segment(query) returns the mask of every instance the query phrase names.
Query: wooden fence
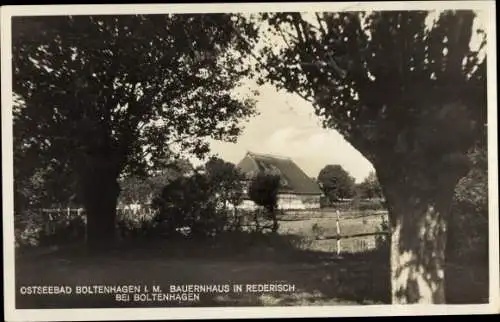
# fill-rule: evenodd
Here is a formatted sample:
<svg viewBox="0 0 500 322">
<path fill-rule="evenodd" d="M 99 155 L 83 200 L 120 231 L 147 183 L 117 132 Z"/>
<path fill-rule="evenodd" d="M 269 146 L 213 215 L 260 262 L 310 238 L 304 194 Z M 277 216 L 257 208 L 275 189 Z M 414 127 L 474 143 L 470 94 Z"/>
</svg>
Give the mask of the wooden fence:
<svg viewBox="0 0 500 322">
<path fill-rule="evenodd" d="M 323 235 L 315 237 L 318 240 L 336 240 L 336 247 L 337 255 L 340 255 L 342 252 L 342 240 L 356 238 L 374 236 L 386 236 L 386 239 L 390 235 L 390 231 L 380 231 L 357 233 L 343 234 L 341 227 L 341 218 L 340 213 L 337 209 L 336 214 L 336 234 L 332 235 Z M 366 243 L 360 243 L 362 244 L 360 248 L 365 249 L 367 248 Z M 342 219 L 347 219 L 346 217 Z M 350 219 L 352 218 L 347 218 Z"/>
<path fill-rule="evenodd" d="M 35 214 L 37 218 L 43 222 L 44 230 L 49 233 L 55 231 L 56 225 L 62 221 L 69 221 L 79 219 L 86 225 L 87 219 L 86 221 L 85 209 L 81 208 L 71 208 L 41 208 L 32 210 L 31 213 Z M 148 207 L 144 207 L 140 209 L 117 208 L 117 217 L 119 218 L 134 217 L 138 219 L 141 219 L 145 217 L 152 217 L 154 214 L 154 210 Z M 28 223 L 33 219 L 29 218 L 15 217 L 16 225 L 24 226 L 22 225 Z"/>
<path fill-rule="evenodd" d="M 373 211 L 368 215 L 351 214 L 343 211 L 341 217 L 340 210 L 325 212 L 320 215 L 314 216 L 312 211 L 304 210 L 299 213 L 285 214 L 279 216 L 278 220 L 281 221 L 305 220 L 317 218 L 329 218 L 333 219 L 331 215 L 335 216 L 336 234 L 320 235 L 315 237 L 316 240 L 336 240 L 336 251 L 339 256 L 346 249 L 343 245 L 342 240 L 358 238 L 356 241 L 356 249 L 367 250 L 369 244 L 364 237 L 377 236 L 387 236 L 391 233 L 388 231 L 381 231 L 350 233 L 345 233 L 342 228 L 342 221 L 377 215 L 386 215 L 387 211 Z M 86 221 L 85 210 L 82 208 L 54 208 L 50 209 L 38 209 L 34 211 L 41 216 L 43 223 L 43 228 L 47 234 L 55 233 L 58 224 L 62 221 L 69 221 L 79 219 L 86 227 Z M 139 209 L 131 209 L 117 208 L 117 217 L 124 219 L 128 217 L 141 220 L 149 220 L 154 214 L 154 210 L 148 207 L 144 207 Z M 245 220 L 242 226 L 253 227 L 254 223 L 250 224 Z M 240 218 L 243 219 L 253 220 L 253 215 L 246 218 Z M 286 218 L 291 214 L 292 218 Z M 265 225 L 264 222 L 260 223 Z"/>
</svg>

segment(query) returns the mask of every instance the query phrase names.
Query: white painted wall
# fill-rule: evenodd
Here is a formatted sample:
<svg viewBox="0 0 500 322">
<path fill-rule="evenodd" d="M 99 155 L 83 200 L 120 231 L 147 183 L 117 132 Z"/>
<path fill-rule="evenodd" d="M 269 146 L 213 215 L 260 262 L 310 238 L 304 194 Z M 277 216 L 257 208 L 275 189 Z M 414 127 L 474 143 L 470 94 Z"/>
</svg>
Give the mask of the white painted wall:
<svg viewBox="0 0 500 322">
<path fill-rule="evenodd" d="M 315 209 L 320 209 L 320 196 L 306 196 L 290 194 L 279 194 L 278 197 L 278 207 L 281 209 L 292 209 L 296 210 Z M 256 204 L 253 201 L 246 199 L 236 208 L 251 210 L 257 208 Z"/>
</svg>

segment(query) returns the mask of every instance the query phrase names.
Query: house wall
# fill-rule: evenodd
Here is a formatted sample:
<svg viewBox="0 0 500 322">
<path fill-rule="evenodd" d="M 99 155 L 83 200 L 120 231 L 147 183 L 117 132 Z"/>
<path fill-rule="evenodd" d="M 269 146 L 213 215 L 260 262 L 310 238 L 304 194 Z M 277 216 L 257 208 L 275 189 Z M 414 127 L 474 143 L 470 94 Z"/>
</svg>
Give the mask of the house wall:
<svg viewBox="0 0 500 322">
<path fill-rule="evenodd" d="M 320 208 L 320 195 L 308 195 L 286 194 L 278 194 L 278 204 L 279 208 L 284 209 L 315 209 Z"/>
<path fill-rule="evenodd" d="M 286 194 L 278 194 L 278 207 L 281 209 L 296 209 L 298 210 L 303 209 L 316 209 L 320 208 L 320 195 L 308 195 Z M 255 209 L 256 207 L 255 203 L 248 199 L 246 199 L 237 207 L 243 209 Z"/>
</svg>

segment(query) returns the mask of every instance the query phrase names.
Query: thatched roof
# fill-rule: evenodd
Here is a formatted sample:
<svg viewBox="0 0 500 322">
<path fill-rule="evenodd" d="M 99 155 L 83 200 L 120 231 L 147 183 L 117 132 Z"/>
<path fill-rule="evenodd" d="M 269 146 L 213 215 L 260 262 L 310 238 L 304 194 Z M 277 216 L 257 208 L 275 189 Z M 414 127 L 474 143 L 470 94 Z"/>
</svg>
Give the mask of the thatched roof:
<svg viewBox="0 0 500 322">
<path fill-rule="evenodd" d="M 263 154 L 257 154 L 249 151 L 242 160 L 238 163 L 237 167 L 249 177 L 260 171 L 270 170 L 279 174 L 281 178 L 281 191 L 282 193 L 286 192 L 298 194 L 306 194 L 317 195 L 322 193 L 318 184 L 304 173 L 290 158 Z"/>
</svg>

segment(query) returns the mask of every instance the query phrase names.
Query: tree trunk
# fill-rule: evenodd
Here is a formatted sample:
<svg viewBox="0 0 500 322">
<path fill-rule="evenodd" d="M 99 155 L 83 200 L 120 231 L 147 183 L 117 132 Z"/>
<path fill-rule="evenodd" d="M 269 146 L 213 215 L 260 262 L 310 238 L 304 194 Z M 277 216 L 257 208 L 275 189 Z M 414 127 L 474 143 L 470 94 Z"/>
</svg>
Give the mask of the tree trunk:
<svg viewBox="0 0 500 322">
<path fill-rule="evenodd" d="M 117 171 L 110 167 L 106 167 L 104 163 L 100 164 L 98 163 L 90 169 L 87 169 L 85 177 L 81 178 L 83 202 L 87 216 L 87 232 L 86 236 L 88 248 L 92 251 L 97 251 L 104 250 L 113 246 L 116 240 L 116 213 L 117 199 L 120 191 L 117 179 Z"/>
<path fill-rule="evenodd" d="M 390 214 L 394 217 L 392 226 L 391 245 L 391 264 L 392 300 L 393 304 L 408 304 L 412 303 L 439 304 L 445 303 L 444 288 L 445 251 L 446 243 L 446 215 L 430 205 L 424 210 L 415 213 L 415 209 L 411 209 L 412 205 L 408 203 L 408 209 L 402 213 Z"/>
<path fill-rule="evenodd" d="M 255 228 L 255 232 L 260 232 L 260 226 L 259 219 L 260 211 L 261 211 L 260 207 L 259 207 L 254 210 L 254 218 Z"/>
<path fill-rule="evenodd" d="M 444 186 L 436 183 L 436 186 L 425 186 L 420 179 L 408 180 L 407 177 L 404 184 L 398 183 L 385 184 L 384 191 L 387 197 L 391 227 L 391 292 L 393 304 L 445 304 L 445 259 L 447 224 L 454 188 L 454 183 Z"/>
<path fill-rule="evenodd" d="M 274 210 L 271 214 L 273 222 L 272 227 L 272 232 L 275 233 L 278 231 L 279 227 L 279 225 L 276 212 L 278 210 Z"/>
</svg>

